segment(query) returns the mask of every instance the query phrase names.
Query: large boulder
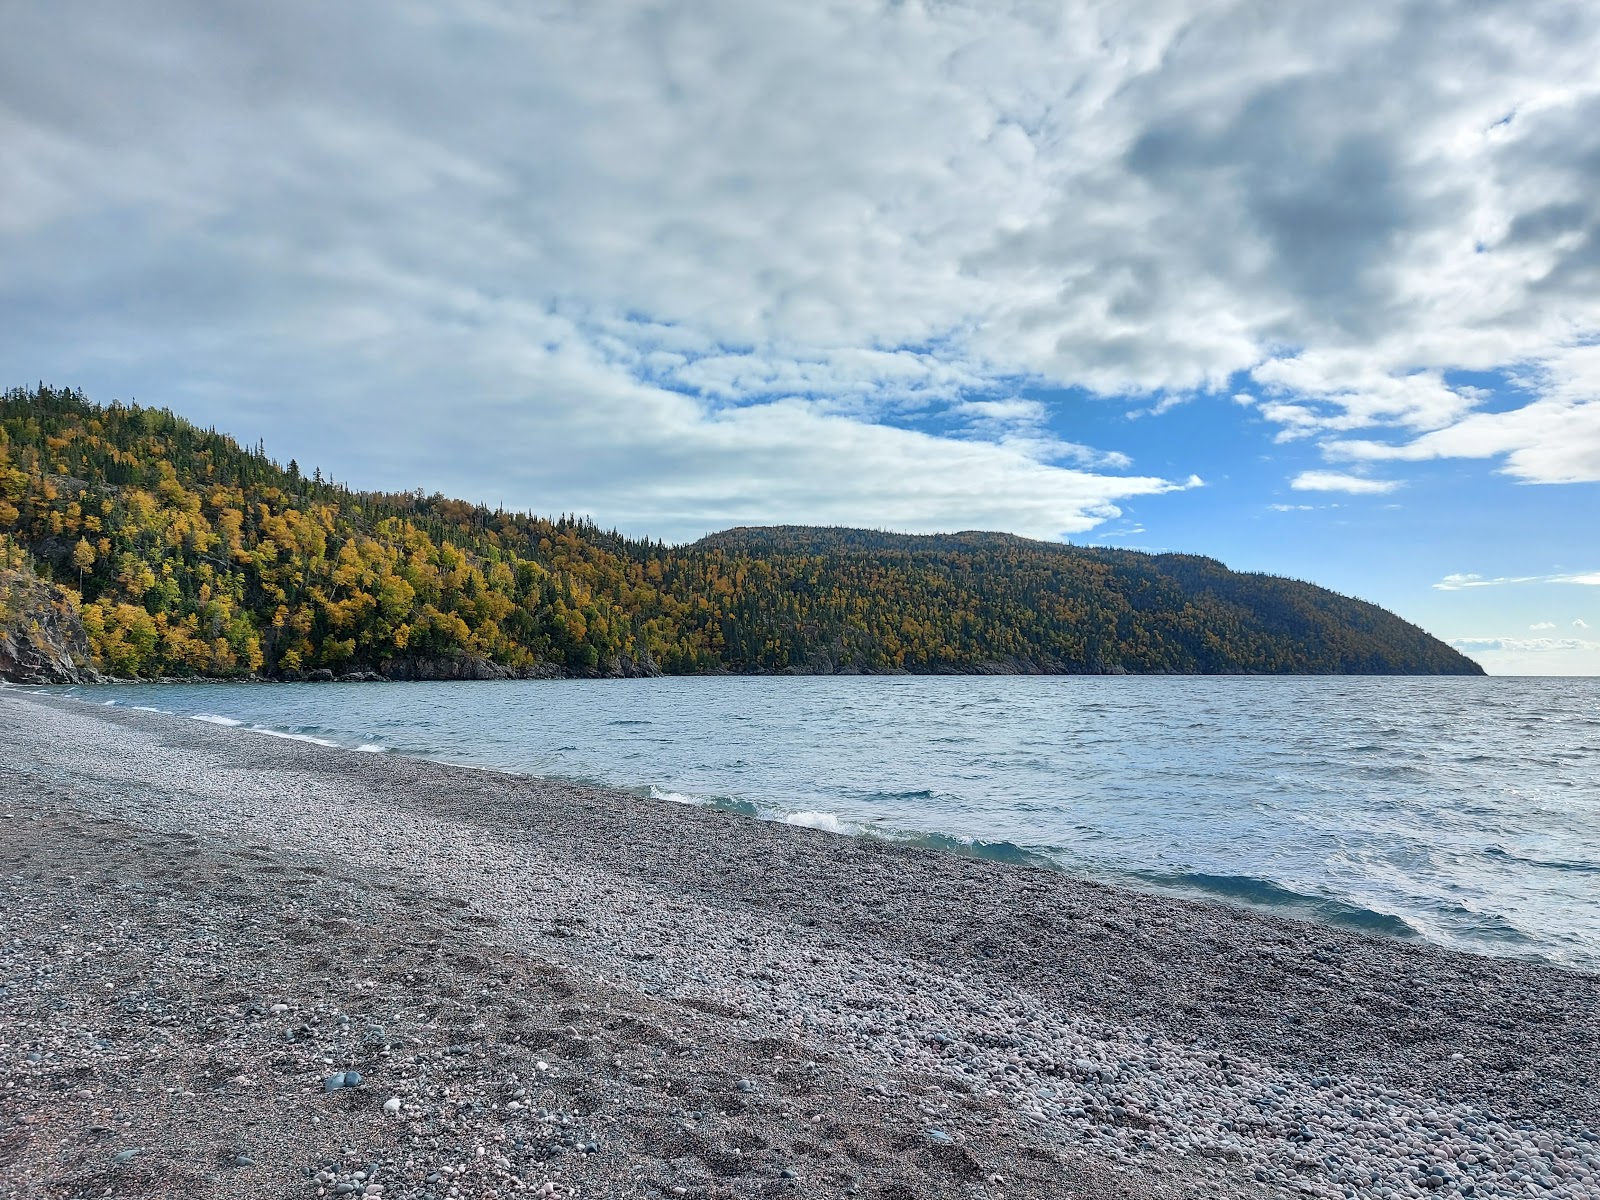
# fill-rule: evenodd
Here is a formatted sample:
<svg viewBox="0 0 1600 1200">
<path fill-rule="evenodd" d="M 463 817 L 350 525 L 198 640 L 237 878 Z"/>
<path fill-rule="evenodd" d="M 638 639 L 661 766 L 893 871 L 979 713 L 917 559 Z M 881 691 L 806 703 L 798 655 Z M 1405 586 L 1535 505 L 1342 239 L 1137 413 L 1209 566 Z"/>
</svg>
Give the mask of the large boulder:
<svg viewBox="0 0 1600 1200">
<path fill-rule="evenodd" d="M 0 680 L 14 683 L 55 684 L 98 682 L 99 674 L 90 666 L 87 639 L 74 597 L 63 589 L 45 581 L 26 568 L 0 569 Z"/>
</svg>

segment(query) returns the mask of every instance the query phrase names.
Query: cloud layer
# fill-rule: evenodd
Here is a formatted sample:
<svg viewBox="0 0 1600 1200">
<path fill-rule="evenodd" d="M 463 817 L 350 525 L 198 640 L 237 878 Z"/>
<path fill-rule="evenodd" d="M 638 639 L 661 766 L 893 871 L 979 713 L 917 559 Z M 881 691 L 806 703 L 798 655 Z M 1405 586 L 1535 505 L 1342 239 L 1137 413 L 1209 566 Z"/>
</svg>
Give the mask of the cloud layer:
<svg viewBox="0 0 1600 1200">
<path fill-rule="evenodd" d="M 1593 572 L 1521 576 L 1508 576 L 1489 578 L 1476 574 L 1459 573 L 1448 575 L 1432 585 L 1434 589 L 1444 591 L 1457 591 L 1465 589 L 1527 584 L 1571 584 L 1589 586 L 1600 586 L 1600 571 Z"/>
<path fill-rule="evenodd" d="M 1073 436 L 1047 398 L 1062 386 L 1126 399 L 1151 420 L 1196 391 L 1237 392 L 1286 439 L 1321 445 L 1331 469 L 1297 475 L 1297 489 L 1389 491 L 1366 464 L 1481 458 L 1533 483 L 1600 480 L 1600 10 L 1589 4 L 1362 3 L 1296 7 L 1001 3 L 521 4 L 287 0 L 258 8 L 122 1 L 9 7 L 0 22 L 0 349 L 17 370 L 147 370 L 213 408 L 347 439 L 351 469 L 535 508 L 576 508 L 671 537 L 741 520 L 841 521 L 918 529 L 989 525 L 1047 537 L 1089 529 L 1128 503 L 1186 486 Z"/>
</svg>

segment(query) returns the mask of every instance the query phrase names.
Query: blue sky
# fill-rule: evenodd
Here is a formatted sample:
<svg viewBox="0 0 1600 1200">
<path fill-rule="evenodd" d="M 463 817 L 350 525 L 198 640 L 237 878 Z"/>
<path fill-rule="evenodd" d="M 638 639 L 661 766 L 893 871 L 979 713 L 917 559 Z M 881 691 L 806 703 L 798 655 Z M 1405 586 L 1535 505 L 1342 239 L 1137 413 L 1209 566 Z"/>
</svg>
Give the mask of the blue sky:
<svg viewBox="0 0 1600 1200">
<path fill-rule="evenodd" d="M 64 6 L 24 0 L 0 11 L 0 361 L 9 384 L 43 380 L 165 406 L 363 486 L 419 487 L 540 512 L 579 511 L 630 532 L 678 540 L 737 523 L 811 522 L 919 530 L 994 528 L 1050 539 L 1208 553 L 1236 567 L 1303 577 L 1387 605 L 1503 672 L 1600 673 L 1600 554 L 1594 533 L 1600 449 L 1600 13 L 1590 4 L 1359 3 L 1271 10 L 1254 4 L 806 3 L 284 3 L 248 9 L 137 0 Z"/>
</svg>

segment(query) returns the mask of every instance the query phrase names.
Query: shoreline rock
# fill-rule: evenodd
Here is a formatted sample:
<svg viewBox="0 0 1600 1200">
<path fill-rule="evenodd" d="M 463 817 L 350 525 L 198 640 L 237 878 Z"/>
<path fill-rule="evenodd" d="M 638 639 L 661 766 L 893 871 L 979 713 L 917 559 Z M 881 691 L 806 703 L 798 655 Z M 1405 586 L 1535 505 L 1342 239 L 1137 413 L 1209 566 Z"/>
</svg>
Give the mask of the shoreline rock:
<svg viewBox="0 0 1600 1200">
<path fill-rule="evenodd" d="M 90 666 L 87 638 L 72 596 L 63 588 L 44 581 L 25 568 L 0 569 L 0 681 L 45 685 L 101 682 L 101 675 Z"/>
</svg>

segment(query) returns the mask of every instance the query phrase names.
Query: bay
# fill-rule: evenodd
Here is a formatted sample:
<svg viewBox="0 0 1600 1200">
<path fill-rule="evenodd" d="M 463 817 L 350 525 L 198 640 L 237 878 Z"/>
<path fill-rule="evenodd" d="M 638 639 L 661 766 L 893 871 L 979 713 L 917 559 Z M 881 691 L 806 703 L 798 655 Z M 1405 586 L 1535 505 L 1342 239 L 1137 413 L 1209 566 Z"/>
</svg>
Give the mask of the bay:
<svg viewBox="0 0 1600 1200">
<path fill-rule="evenodd" d="M 88 701 L 140 707 L 368 751 L 404 753 L 482 768 L 577 780 L 859 836 L 902 838 L 967 853 L 1063 869 L 1145 889 L 1216 898 L 1381 934 L 1600 970 L 1600 679 L 1324 677 L 725 677 L 486 683 L 138 685 L 67 689 Z"/>
</svg>

